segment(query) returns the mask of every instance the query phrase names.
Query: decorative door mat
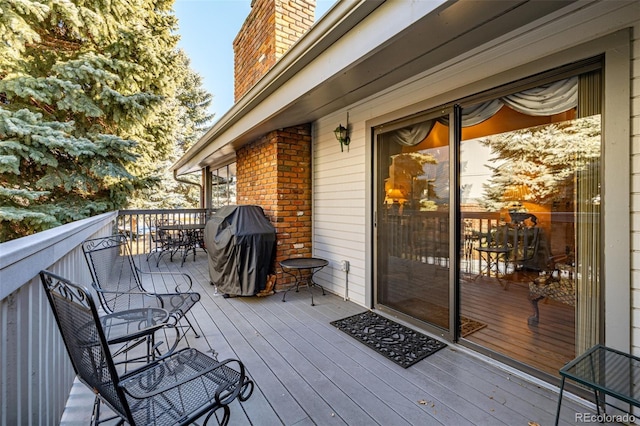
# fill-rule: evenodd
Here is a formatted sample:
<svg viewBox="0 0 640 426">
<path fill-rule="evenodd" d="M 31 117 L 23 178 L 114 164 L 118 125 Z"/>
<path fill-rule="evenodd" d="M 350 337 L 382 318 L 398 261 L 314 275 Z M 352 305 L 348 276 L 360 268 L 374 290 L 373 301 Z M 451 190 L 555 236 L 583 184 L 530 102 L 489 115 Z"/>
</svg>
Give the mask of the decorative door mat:
<svg viewBox="0 0 640 426">
<path fill-rule="evenodd" d="M 371 311 L 367 311 L 343 319 L 334 321 L 330 323 L 342 331 L 351 336 L 402 367 L 407 368 L 448 345 L 379 315 Z"/>
<path fill-rule="evenodd" d="M 487 324 L 481 322 L 476 320 L 461 316 L 460 319 L 460 337 L 466 337 L 475 332 L 483 328 L 487 327 Z"/>
</svg>

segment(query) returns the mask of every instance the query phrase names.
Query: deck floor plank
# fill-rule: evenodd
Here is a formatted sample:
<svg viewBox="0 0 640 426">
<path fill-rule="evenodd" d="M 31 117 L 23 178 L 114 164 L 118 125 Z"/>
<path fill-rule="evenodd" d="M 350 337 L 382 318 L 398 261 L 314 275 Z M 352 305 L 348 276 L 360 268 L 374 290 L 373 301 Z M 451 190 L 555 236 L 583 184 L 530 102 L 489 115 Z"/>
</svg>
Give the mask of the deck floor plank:
<svg viewBox="0 0 640 426">
<path fill-rule="evenodd" d="M 347 371 L 339 367 L 335 359 L 324 352 L 323 348 L 329 346 L 314 331 L 305 317 L 289 318 L 284 319 L 281 315 L 272 324 L 280 330 L 281 336 L 289 341 L 297 343 L 296 348 L 317 370 L 316 382 L 322 377 L 336 389 L 321 389 L 325 398 L 330 397 L 332 407 L 337 405 L 341 412 L 350 411 L 348 418 L 344 418 L 349 425 L 359 423 L 366 424 L 392 424 L 397 425 L 410 424 L 394 411 L 393 406 L 378 398 L 377 394 L 381 389 L 367 387 L 350 377 Z M 270 304 L 251 304 L 257 315 L 268 316 L 273 316 L 273 312 L 269 310 Z M 348 405 L 354 405 L 350 409 Z"/>
<path fill-rule="evenodd" d="M 366 311 L 362 307 L 333 294 L 322 296 L 319 289 L 313 289 L 316 306 L 311 306 L 307 288 L 289 292 L 283 304 L 281 293 L 262 298 L 254 297 L 222 298 L 209 283 L 206 256 L 198 252 L 195 263 L 191 255 L 182 268 L 179 261 L 170 262 L 164 258 L 157 269 L 154 262 L 146 262 L 144 256 L 138 257 L 140 268 L 150 271 L 178 271 L 188 273 L 194 280 L 193 290 L 201 294 L 201 303 L 196 304 L 188 315 L 202 330 L 203 336 L 197 339 L 190 330 L 183 342 L 204 352 L 214 350 L 220 359 L 237 358 L 243 362 L 256 385 L 253 396 L 244 403 L 234 402 L 231 406 L 231 424 L 236 425 L 401 425 L 509 425 L 533 422 L 542 425 L 553 424 L 557 401 L 557 389 L 472 352 L 452 344 L 411 367 L 404 369 L 332 326 L 329 322 Z M 92 406 L 84 402 L 85 412 L 79 408 L 78 400 L 91 399 L 91 392 L 82 385 L 76 385 L 61 424 L 65 426 L 86 424 Z M 574 424 L 575 413 L 595 413 L 595 406 L 580 404 L 576 397 L 564 397 L 561 424 Z M 171 287 L 171 281 L 154 283 L 160 288 Z"/>
<path fill-rule="evenodd" d="M 419 401 L 429 401 L 431 406 L 434 410 L 440 410 L 440 414 L 453 410 L 447 416 L 439 419 L 445 424 L 457 424 L 469 422 L 473 424 L 482 424 L 482 418 L 475 418 L 476 412 L 469 415 L 456 415 L 455 410 L 465 411 L 468 401 L 461 400 L 457 394 L 453 393 L 448 389 L 448 382 L 443 386 L 434 379 L 423 375 L 402 373 L 400 382 L 390 374 L 390 383 L 397 382 L 395 392 L 406 393 L 413 386 L 416 390 L 415 398 L 411 400 L 413 406 L 417 405 Z M 344 342 L 327 340 L 328 347 L 343 347 L 347 345 L 352 347 L 350 351 L 345 351 L 345 357 L 352 360 L 357 365 L 365 366 L 369 368 L 358 376 L 366 377 L 369 375 L 384 376 L 381 369 L 386 368 L 392 370 L 407 371 L 380 356 L 373 351 L 342 333 L 338 335 Z M 329 320 L 325 320 L 319 315 L 315 324 L 325 324 L 323 328 L 328 328 L 331 340 L 335 335 L 333 326 L 327 326 Z M 319 328 L 313 331 L 320 336 L 323 331 Z M 431 394 L 426 394 L 424 389 L 433 389 Z M 343 360 L 337 360 L 335 365 L 342 365 Z M 294 313 L 295 318 L 301 317 L 302 313 Z M 367 358 L 374 358 L 368 367 Z M 427 359 L 439 356 L 440 351 Z M 435 409 L 435 401 L 439 402 L 439 407 Z M 464 388 L 464 383 L 460 382 L 460 388 Z M 409 370 L 414 371 L 412 366 Z M 424 363 L 420 362 L 416 366 Z M 423 384 L 429 382 L 427 386 Z"/>
</svg>

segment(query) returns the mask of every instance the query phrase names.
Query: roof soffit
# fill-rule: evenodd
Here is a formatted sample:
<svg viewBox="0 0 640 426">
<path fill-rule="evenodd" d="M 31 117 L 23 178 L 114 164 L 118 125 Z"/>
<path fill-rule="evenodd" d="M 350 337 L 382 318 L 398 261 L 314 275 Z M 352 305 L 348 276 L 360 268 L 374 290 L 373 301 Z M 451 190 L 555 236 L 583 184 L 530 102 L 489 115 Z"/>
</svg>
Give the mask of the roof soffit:
<svg viewBox="0 0 640 426">
<path fill-rule="evenodd" d="M 199 151 L 185 157 L 173 167 L 181 173 L 196 170 L 207 165 L 214 164 L 230 149 L 234 150 L 272 130 L 310 122 L 339 109 L 364 99 L 420 73 L 437 66 L 533 21 L 552 13 L 572 3 L 564 0 L 539 2 L 522 0 L 491 2 L 491 8 L 484 2 L 447 2 L 375 48 L 357 57 L 349 66 L 332 71 L 331 75 L 315 85 L 309 85 L 306 90 L 291 94 L 291 98 L 280 103 L 277 108 L 269 109 L 270 99 L 275 99 L 277 91 L 293 80 L 300 79 L 305 80 L 305 67 L 314 60 L 321 61 L 325 55 L 329 55 L 328 39 L 316 45 L 322 52 L 307 60 L 303 65 L 279 71 L 282 79 L 272 86 L 270 92 L 264 90 L 257 93 L 248 93 L 252 97 L 245 110 L 238 110 L 236 120 L 227 119 L 217 130 L 215 125 L 199 142 Z M 358 28 L 354 27 L 353 39 L 349 40 L 345 32 L 332 43 L 348 42 L 353 43 L 367 42 L 358 39 Z M 376 20 L 372 25 L 381 25 L 382 16 L 370 16 Z"/>
</svg>

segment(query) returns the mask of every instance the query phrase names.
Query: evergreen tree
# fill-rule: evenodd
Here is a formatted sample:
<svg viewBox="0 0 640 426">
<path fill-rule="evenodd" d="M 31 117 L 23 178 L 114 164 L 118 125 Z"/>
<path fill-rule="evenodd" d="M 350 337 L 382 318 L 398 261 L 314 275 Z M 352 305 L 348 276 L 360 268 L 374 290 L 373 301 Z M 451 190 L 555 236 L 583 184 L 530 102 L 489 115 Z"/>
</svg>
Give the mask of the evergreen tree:
<svg viewBox="0 0 640 426">
<path fill-rule="evenodd" d="M 178 96 L 185 80 L 185 59 L 177 49 L 177 21 L 171 9 L 173 0 L 88 0 L 72 2 L 53 0 L 0 0 L 0 108 L 0 242 L 93 215 L 127 206 L 132 192 L 158 185 L 169 161 L 176 155 L 175 141 L 183 133 Z"/>
<path fill-rule="evenodd" d="M 493 174 L 484 186 L 483 208 L 493 211 L 497 211 L 515 201 L 529 202 L 542 205 L 561 200 L 573 201 L 574 180 L 577 175 L 599 163 L 600 156 L 601 134 L 600 115 L 588 117 L 552 124 L 528 128 L 487 137 L 481 141 L 484 146 L 491 148 L 493 157 L 490 161 L 497 166 L 487 166 Z"/>
<path fill-rule="evenodd" d="M 208 110 L 213 97 L 203 87 L 202 77 L 190 68 L 190 60 L 183 51 L 179 51 L 180 74 L 183 78 L 179 81 L 175 98 L 171 101 L 174 106 L 174 113 L 178 124 L 175 135 L 175 141 L 172 152 L 166 160 L 158 164 L 158 173 L 161 177 L 158 185 L 151 188 L 145 188 L 132 194 L 130 207 L 142 209 L 177 208 L 199 208 L 201 179 L 199 173 L 181 177 L 180 181 L 187 181 L 192 183 L 188 184 L 176 181 L 174 177 L 169 171 L 170 166 L 182 156 L 206 131 L 213 117 Z"/>
</svg>

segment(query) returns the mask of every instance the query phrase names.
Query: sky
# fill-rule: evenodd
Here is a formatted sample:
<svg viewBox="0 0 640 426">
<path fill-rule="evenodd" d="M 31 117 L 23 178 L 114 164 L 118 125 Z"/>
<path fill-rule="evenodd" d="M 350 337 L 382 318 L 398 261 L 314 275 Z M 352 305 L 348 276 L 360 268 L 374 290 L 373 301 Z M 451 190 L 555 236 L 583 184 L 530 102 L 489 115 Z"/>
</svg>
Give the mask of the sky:
<svg viewBox="0 0 640 426">
<path fill-rule="evenodd" d="M 174 9 L 178 20 L 180 40 L 178 46 L 185 51 L 191 60 L 191 68 L 197 72 L 203 79 L 203 88 L 213 95 L 213 100 L 209 111 L 215 115 L 213 121 L 217 121 L 230 109 L 234 102 L 233 96 L 234 88 L 233 76 L 234 70 L 232 43 L 250 11 L 251 0 L 175 0 Z M 316 0 L 316 20 L 323 15 L 337 0 Z"/>
</svg>

